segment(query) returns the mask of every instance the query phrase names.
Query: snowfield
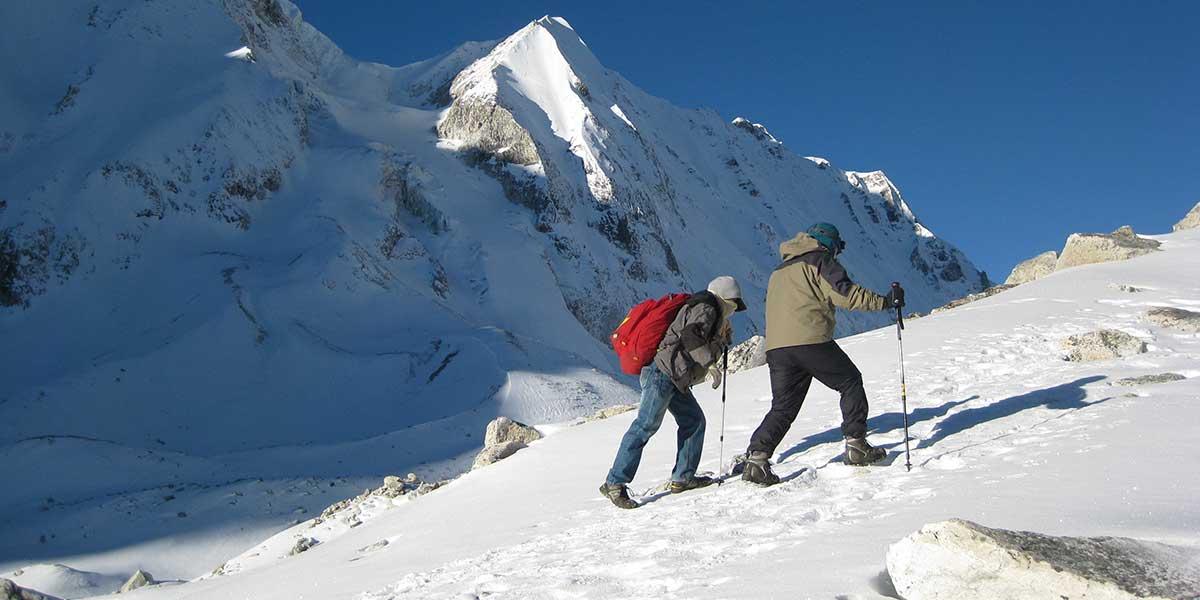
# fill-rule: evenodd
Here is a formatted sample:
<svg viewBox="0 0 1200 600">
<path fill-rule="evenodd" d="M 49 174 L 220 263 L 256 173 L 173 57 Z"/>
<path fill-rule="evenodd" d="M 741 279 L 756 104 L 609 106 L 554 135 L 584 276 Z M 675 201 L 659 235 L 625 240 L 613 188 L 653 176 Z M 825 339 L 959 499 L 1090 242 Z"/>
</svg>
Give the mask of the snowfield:
<svg viewBox="0 0 1200 600">
<path fill-rule="evenodd" d="M 1156 306 L 1200 309 L 1200 231 L 1158 235 L 1165 251 L 1126 261 L 1070 269 L 945 313 L 908 322 L 906 341 L 913 470 L 904 471 L 894 328 L 884 328 L 841 340 L 863 371 L 872 404 L 871 439 L 890 449 L 889 465 L 858 469 L 841 465 L 836 396 L 817 385 L 775 459 L 784 483 L 764 490 L 731 478 L 723 485 L 675 496 L 654 491 L 668 477 L 675 443 L 670 419 L 649 445 L 634 488 L 646 505 L 631 512 L 618 510 L 596 492 L 633 413 L 559 430 L 507 460 L 460 477 L 440 490 L 389 509 L 298 556 L 282 558 L 285 541 L 305 534 L 303 524 L 272 543 L 275 558 L 235 574 L 141 591 L 130 598 L 370 599 L 443 598 L 894 598 L 883 564 L 888 546 L 929 522 L 959 517 L 992 526 L 1062 535 L 1122 535 L 1200 550 L 1200 482 L 1189 467 L 1200 437 L 1200 335 L 1164 329 L 1144 321 L 1143 311 Z M 742 450 L 770 399 L 765 366 L 730 376 L 725 455 Z M 1123 330 L 1148 342 L 1148 352 L 1121 360 L 1083 363 L 1065 361 L 1061 339 L 1102 328 Z M 717 471 L 720 394 L 702 386 L 695 389 L 709 418 L 703 469 Z M 1182 374 L 1185 380 L 1153 385 L 1116 385 L 1121 378 L 1166 372 Z"/>
<path fill-rule="evenodd" d="M 699 289 L 717 274 L 736 273 L 751 305 L 761 306 L 780 242 L 817 220 L 837 223 L 852 248 L 844 262 L 859 281 L 881 291 L 895 278 L 905 282 L 913 310 L 926 310 L 986 286 L 986 277 L 956 248 L 926 230 L 883 173 L 858 173 L 803 158 L 750 120 L 670 105 L 604 67 L 564 19 L 542 17 L 501 41 L 464 43 L 429 60 L 398 67 L 355 61 L 314 28 L 286 0 L 102 0 L 94 2 L 0 2 L 0 293 L 0 336 L 9 352 L 0 364 L 0 547 L 0 574 L 43 562 L 96 574 L 97 590 L 140 567 L 165 580 L 200 577 L 259 541 L 393 474 L 439 480 L 467 470 L 487 422 L 500 415 L 539 425 L 564 422 L 635 398 L 632 379 L 618 374 L 606 335 L 634 303 L 672 291 Z M 839 335 L 885 324 L 886 315 L 843 315 Z M 739 336 L 762 332 L 763 312 L 747 312 Z"/>
</svg>

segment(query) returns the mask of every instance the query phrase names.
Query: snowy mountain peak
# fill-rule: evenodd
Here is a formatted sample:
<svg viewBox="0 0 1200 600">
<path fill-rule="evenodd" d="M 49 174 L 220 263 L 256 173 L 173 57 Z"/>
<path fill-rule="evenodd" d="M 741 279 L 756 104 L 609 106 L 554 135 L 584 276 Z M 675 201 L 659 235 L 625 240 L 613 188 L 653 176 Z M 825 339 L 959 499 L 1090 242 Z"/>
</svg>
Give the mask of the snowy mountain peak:
<svg viewBox="0 0 1200 600">
<path fill-rule="evenodd" d="M 924 311 L 979 289 L 983 277 L 960 251 L 922 229 L 883 174 L 849 173 L 796 156 L 760 125 L 669 104 L 603 67 L 566 20 L 542 17 L 500 42 L 470 42 L 423 62 L 398 67 L 355 61 L 314 28 L 286 0 L 99 2 L 0 3 L 0 43 L 13 58 L 0 63 L 0 330 L 7 345 L 22 350 L 0 364 L 0 444 L 15 448 L 4 463 L 53 472 L 102 459 L 126 466 L 126 477 L 114 485 L 105 468 L 86 469 L 91 479 L 34 481 L 14 487 L 10 514 L 54 519 L 37 511 L 38 497 L 72 501 L 189 480 L 224 491 L 231 479 L 379 476 L 395 469 L 452 475 L 478 451 L 478 432 L 498 414 L 533 424 L 560 422 L 630 398 L 632 381 L 618 375 L 606 337 L 632 304 L 673 291 L 702 289 L 715 275 L 734 274 L 750 307 L 735 323 L 738 339 L 763 332 L 765 289 L 781 243 L 816 220 L 835 223 L 850 245 L 842 260 L 857 282 L 881 292 L 893 279 L 904 282 L 912 310 Z M 888 314 L 839 316 L 839 336 L 886 324 Z M 23 548 L 49 558 L 65 541 L 40 545 L 35 535 Z M 253 61 L 223 58 L 243 46 Z"/>
<path fill-rule="evenodd" d="M 878 194 L 887 200 L 903 213 L 907 219 L 916 222 L 916 217 L 903 199 L 898 188 L 887 176 L 882 170 L 866 172 L 846 171 L 846 178 L 853 185 L 873 194 Z"/>
<path fill-rule="evenodd" d="M 754 123 L 742 117 L 735 117 L 731 124 L 750 133 L 758 140 L 774 144 L 782 144 L 762 124 Z"/>
</svg>

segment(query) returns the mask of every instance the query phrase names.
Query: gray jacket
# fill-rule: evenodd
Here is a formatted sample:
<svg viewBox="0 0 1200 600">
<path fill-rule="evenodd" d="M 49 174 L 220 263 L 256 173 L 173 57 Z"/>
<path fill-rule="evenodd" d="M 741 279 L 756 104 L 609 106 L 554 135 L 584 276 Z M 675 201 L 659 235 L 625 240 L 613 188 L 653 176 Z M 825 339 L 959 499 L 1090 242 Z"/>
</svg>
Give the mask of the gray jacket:
<svg viewBox="0 0 1200 600">
<path fill-rule="evenodd" d="M 731 311 L 714 308 L 713 303 L 700 301 L 690 301 L 678 313 L 666 332 L 653 361 L 658 369 L 669 376 L 677 389 L 684 393 L 690 393 L 690 387 L 704 380 L 709 368 L 719 361 L 725 347 L 731 343 L 730 329 L 726 328 L 723 336 L 721 324 L 728 316 Z M 696 300 L 702 294 L 709 295 L 718 307 L 726 302 L 708 292 L 699 292 L 692 297 Z"/>
</svg>

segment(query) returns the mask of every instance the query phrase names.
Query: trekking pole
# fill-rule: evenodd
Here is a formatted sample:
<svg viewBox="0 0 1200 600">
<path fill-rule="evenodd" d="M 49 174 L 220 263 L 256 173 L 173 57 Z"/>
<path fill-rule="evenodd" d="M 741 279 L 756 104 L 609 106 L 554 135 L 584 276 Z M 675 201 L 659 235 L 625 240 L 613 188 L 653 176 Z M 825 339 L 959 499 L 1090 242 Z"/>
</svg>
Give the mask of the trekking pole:
<svg viewBox="0 0 1200 600">
<path fill-rule="evenodd" d="M 722 364 L 722 394 L 721 396 L 722 406 L 720 432 L 720 436 L 718 472 L 718 487 L 724 482 L 722 477 L 724 468 L 723 461 L 724 430 L 727 380 L 728 352 L 728 346 L 725 346 L 723 351 Z"/>
<path fill-rule="evenodd" d="M 899 348 L 899 358 L 904 431 L 905 437 L 906 471 L 911 471 L 911 464 L 909 444 L 909 428 L 907 408 L 906 387 L 902 332 L 904 328 L 902 309 L 900 305 L 895 306 L 897 321 L 897 336 Z M 899 282 L 893 282 L 892 285 L 893 290 L 899 288 Z"/>
</svg>

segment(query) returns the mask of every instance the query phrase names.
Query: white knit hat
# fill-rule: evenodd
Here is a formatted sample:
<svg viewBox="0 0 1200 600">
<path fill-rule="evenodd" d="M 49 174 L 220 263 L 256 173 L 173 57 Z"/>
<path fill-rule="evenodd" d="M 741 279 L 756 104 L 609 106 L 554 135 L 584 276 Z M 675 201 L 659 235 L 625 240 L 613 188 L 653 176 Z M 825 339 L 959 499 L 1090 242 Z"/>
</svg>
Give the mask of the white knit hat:
<svg viewBox="0 0 1200 600">
<path fill-rule="evenodd" d="M 742 298 L 740 287 L 736 280 L 731 276 L 725 275 L 713 279 L 708 285 L 707 290 L 717 296 L 726 300 L 733 302 L 737 305 L 736 312 L 740 312 L 746 310 L 747 308 Z"/>
</svg>

